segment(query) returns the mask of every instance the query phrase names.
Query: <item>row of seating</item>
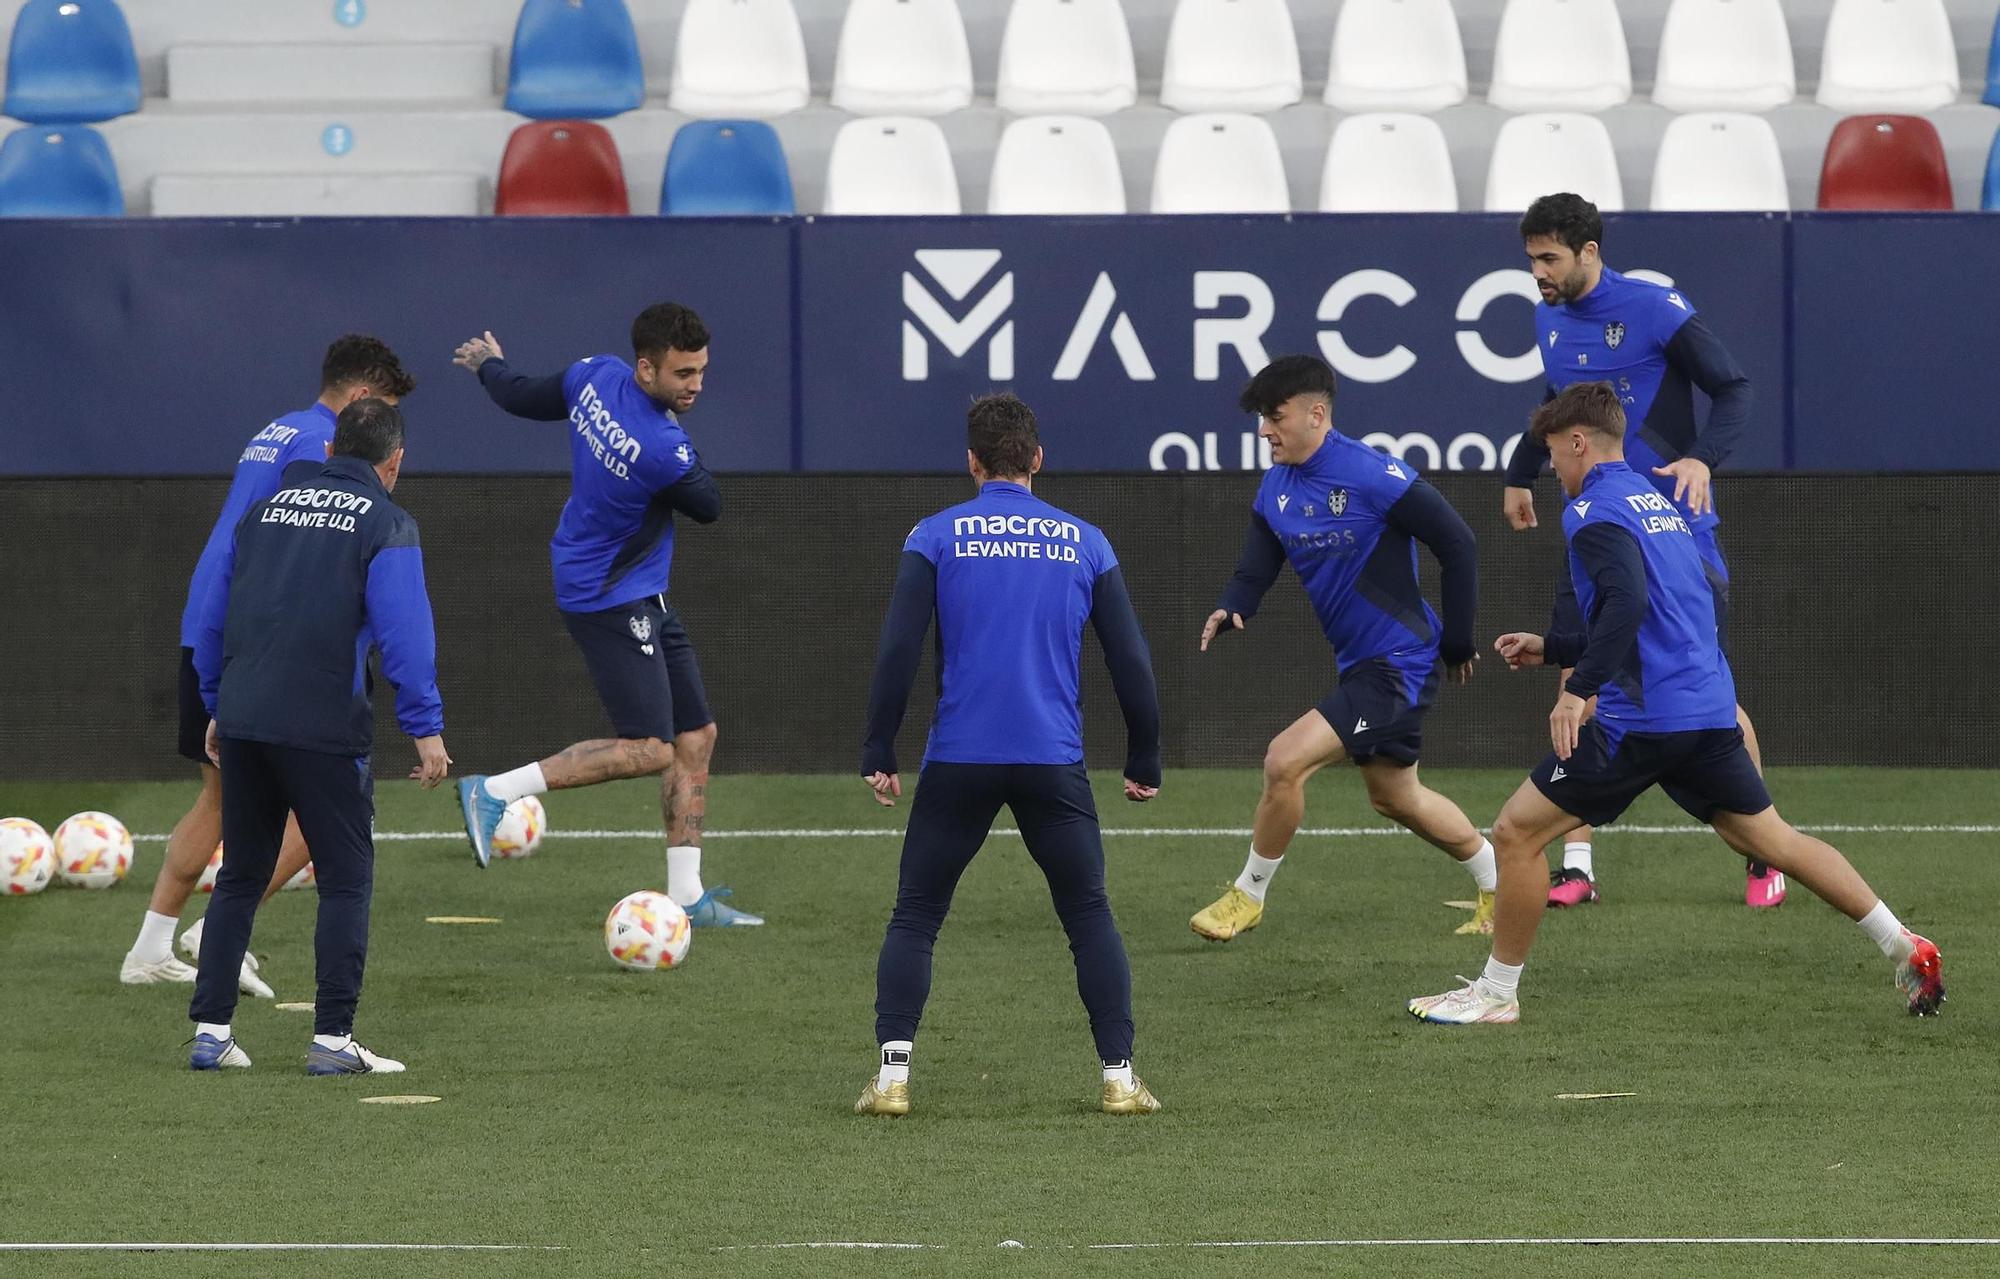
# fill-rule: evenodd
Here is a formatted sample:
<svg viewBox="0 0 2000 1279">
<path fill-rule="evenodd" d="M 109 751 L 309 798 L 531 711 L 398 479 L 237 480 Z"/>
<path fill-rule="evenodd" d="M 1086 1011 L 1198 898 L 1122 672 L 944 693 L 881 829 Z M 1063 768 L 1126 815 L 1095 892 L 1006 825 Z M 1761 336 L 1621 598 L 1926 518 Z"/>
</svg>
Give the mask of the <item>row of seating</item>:
<svg viewBox="0 0 2000 1279">
<path fill-rule="evenodd" d="M 804 38 L 792 0 L 688 0 L 680 22 L 669 105 L 694 116 L 766 118 L 800 109 L 811 97 Z M 965 107 L 973 97 L 971 54 L 956 0 L 850 0 L 839 32 L 832 105 L 859 114 L 935 115 Z M 1121 0 L 1012 0 L 998 61 L 997 103 L 1020 114 L 1102 114 L 1132 106 L 1138 93 L 1132 43 Z M 602 118 L 635 109 L 646 97 L 638 38 L 623 0 L 525 0 L 516 23 L 505 102 L 509 109 L 534 118 Z M 139 109 L 140 80 L 129 28 L 115 0 L 30 0 L 19 12 L 9 52 L 5 114 L 38 123 L 91 122 Z M 1179 111 L 1264 112 L 1302 100 L 1301 57 L 1287 0 L 1176 0 L 1161 75 L 1160 102 Z M 1346 111 L 1431 111 L 1466 100 L 1469 77 L 1452 0 L 1345 0 L 1334 29 L 1323 100 Z M 1663 33 L 1652 100 L 1677 111 L 1764 111 L 1793 100 L 1798 89 L 1790 33 L 1780 0 L 1673 0 Z M 1944 0 L 1834 0 L 1826 29 L 1816 101 L 1842 112 L 1932 110 L 1958 98 L 1960 74 Z M 1487 101 L 1512 111 L 1599 111 L 1632 98 L 1632 64 L 1615 0 L 1506 0 Z M 368 90 L 371 77 L 347 73 L 320 45 L 190 45 L 169 50 L 168 87 L 199 81 L 203 100 L 297 101 Z M 374 93 L 410 99 L 490 87 L 490 48 L 470 44 L 426 46 L 348 45 L 338 58 L 374 68 Z M 1986 100 L 2000 106 L 2000 21 L 1996 24 Z"/>
<path fill-rule="evenodd" d="M 1248 114 L 1206 113 L 1182 116 L 1170 126 L 1157 156 L 1150 208 L 1154 213 L 1284 213 L 1291 209 L 1284 163 L 1268 122 Z M 1317 208 L 1326 212 L 1453 212 L 1460 208 L 1450 156 L 1435 120 L 1411 113 L 1370 113 L 1343 118 L 1327 148 Z M 1124 179 L 1110 133 L 1101 121 L 1079 115 L 1015 119 L 1003 133 L 992 164 L 987 212 L 1005 214 L 1121 214 L 1127 211 Z M 922 117 L 865 117 L 843 125 L 828 156 L 825 214 L 956 215 L 963 210 L 953 155 L 938 124 Z M 1784 169 L 1768 122 L 1749 114 L 1695 113 L 1677 117 L 1662 140 L 1652 177 L 1652 209 L 1684 211 L 1783 210 L 1788 206 Z M 790 215 L 796 208 L 786 156 L 774 129 L 759 121 L 695 121 L 680 127 L 666 159 L 659 209 L 667 216 Z M 495 190 L 494 212 L 503 215 L 627 215 L 632 209 L 618 147 L 606 129 L 586 120 L 523 124 L 505 146 Z M 1935 128 L 1920 116 L 1860 116 L 1839 123 L 1824 154 L 1818 200 L 1821 209 L 1951 210 L 1953 201 L 1948 165 Z M 295 213 L 316 194 L 342 196 L 341 212 L 476 213 L 478 178 L 462 174 L 162 176 L 153 183 L 154 214 L 217 211 L 201 203 L 204 183 L 226 185 L 230 212 Z M 1602 121 L 1582 113 L 1513 116 L 1502 128 L 1488 167 L 1484 208 L 1511 213 L 1551 190 L 1576 190 L 1608 211 L 1626 208 L 1618 163 Z M 116 168 L 102 136 L 86 125 L 24 127 L 0 142 L 0 216 L 107 216 L 125 211 Z M 2000 136 L 1996 136 L 1986 172 L 1983 207 L 2000 211 Z M 353 184 L 371 182 L 376 205 L 355 202 Z"/>
</svg>

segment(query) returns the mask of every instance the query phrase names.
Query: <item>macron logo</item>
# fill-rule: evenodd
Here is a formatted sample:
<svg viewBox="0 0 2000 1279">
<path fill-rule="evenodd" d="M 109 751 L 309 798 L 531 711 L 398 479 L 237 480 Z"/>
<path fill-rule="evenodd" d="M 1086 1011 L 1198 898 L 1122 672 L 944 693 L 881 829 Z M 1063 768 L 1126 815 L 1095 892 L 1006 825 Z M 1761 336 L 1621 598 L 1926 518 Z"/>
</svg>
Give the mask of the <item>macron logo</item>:
<svg viewBox="0 0 2000 1279">
<path fill-rule="evenodd" d="M 1551 783 L 1562 780 L 1567 776 L 1566 772 L 1560 765 L 1553 769 L 1550 779 Z"/>
<path fill-rule="evenodd" d="M 1277 502 L 1280 512 L 1284 512 L 1288 504 L 1289 496 L 1282 494 L 1277 497 Z"/>
<path fill-rule="evenodd" d="M 1552 349 L 1559 337 L 1559 330 L 1550 330 L 1547 336 L 1548 346 Z"/>
<path fill-rule="evenodd" d="M 1357 734 L 1368 731 L 1369 725 L 1365 718 L 1360 718 L 1357 722 L 1353 731 Z"/>
<path fill-rule="evenodd" d="M 1386 469 L 1388 473 L 1400 479 L 1407 478 L 1405 473 L 1398 464 L 1392 461 L 1388 463 Z"/>
<path fill-rule="evenodd" d="M 959 318 L 946 309 L 914 271 L 902 272 L 902 297 L 908 316 L 902 322 L 902 374 L 904 381 L 923 381 L 929 377 L 929 345 L 934 339 L 953 358 L 963 358 L 984 338 L 987 344 L 987 378 L 1002 381 L 1014 378 L 1014 324 L 1006 315 L 1014 299 L 1014 274 L 1004 271 L 976 303 L 969 301 L 976 286 L 993 275 L 1002 255 L 999 249 L 925 249 L 914 252 L 918 265 L 965 314 Z"/>
<path fill-rule="evenodd" d="M 1580 516 L 1586 515 L 1591 502 L 1587 500 L 1575 503 L 1572 509 Z"/>
</svg>

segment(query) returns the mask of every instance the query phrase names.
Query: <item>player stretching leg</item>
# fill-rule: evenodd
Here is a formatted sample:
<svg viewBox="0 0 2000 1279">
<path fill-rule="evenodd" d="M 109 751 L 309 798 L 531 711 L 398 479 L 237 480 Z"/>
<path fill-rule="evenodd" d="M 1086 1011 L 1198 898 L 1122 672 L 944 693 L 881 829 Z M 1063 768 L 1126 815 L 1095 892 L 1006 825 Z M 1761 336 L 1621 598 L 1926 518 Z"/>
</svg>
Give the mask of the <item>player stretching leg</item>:
<svg viewBox="0 0 2000 1279">
<path fill-rule="evenodd" d="M 1252 379 L 1239 399 L 1243 410 L 1258 414 L 1274 460 L 1254 502 L 1241 562 L 1201 634 L 1202 651 L 1224 630 L 1242 630 L 1288 560 L 1300 578 L 1339 660 L 1339 687 L 1271 741 L 1264 763 L 1264 788 L 1254 819 L 1252 845 L 1243 871 L 1222 898 L 1192 916 L 1193 932 L 1225 942 L 1261 923 L 1266 893 L 1304 816 L 1304 784 L 1317 770 L 1349 759 L 1359 766 L 1373 808 L 1465 864 L 1479 891 L 1475 915 L 1457 933 L 1491 932 L 1495 882 L 1494 851 L 1454 802 L 1421 784 L 1417 770 L 1423 715 L 1435 697 L 1440 671 L 1460 684 L 1469 682 L 1476 657 L 1471 635 L 1477 587 L 1476 543 L 1471 530 L 1438 492 L 1401 463 L 1331 430 L 1335 373 L 1317 356 L 1278 357 Z M 1421 541 L 1440 560 L 1443 628 L 1419 590 L 1415 543 Z"/>
<path fill-rule="evenodd" d="M 699 397 L 708 360 L 709 332 L 692 309 L 664 302 L 642 312 L 632 323 L 633 365 L 609 354 L 582 359 L 561 373 L 533 378 L 510 370 L 491 332 L 460 345 L 454 363 L 475 372 L 495 402 L 518 418 L 571 422 L 572 488 L 550 546 L 558 609 L 583 655 L 616 737 L 577 743 L 546 759 L 493 776 L 471 776 L 458 783 L 462 812 L 477 865 L 488 865 L 495 832 L 508 803 L 524 796 L 642 776 L 660 775 L 669 895 L 698 927 L 762 925 L 763 919 L 724 904 L 730 889 L 705 889 L 699 871 L 709 769 L 717 734 L 691 641 L 666 597 L 674 546 L 674 511 L 706 524 L 720 517 L 721 495 L 677 419 Z"/>
<path fill-rule="evenodd" d="M 220 772 L 206 754 L 207 710 L 203 707 L 193 659 L 200 611 L 243 514 L 278 491 L 288 469 L 303 461 L 315 473 L 328 459 L 337 413 L 358 399 L 375 396 L 395 405 L 415 387 L 391 348 L 372 337 L 348 334 L 329 345 L 322 362 L 320 397 L 311 406 L 275 419 L 248 442 L 237 463 L 229 492 L 194 570 L 181 623 L 178 752 L 200 768 L 201 794 L 172 830 L 140 933 L 120 966 L 122 983 L 194 982 L 197 969 L 172 957 L 173 930 L 221 838 L 223 802 Z M 305 866 L 311 856 L 295 819 L 287 822 L 276 868 L 263 896 L 267 900 Z M 259 961 L 246 951 L 239 973 L 240 991 L 255 997 L 271 998 L 275 992 L 258 976 Z M 203 922 L 199 920 L 181 936 L 181 947 L 192 959 L 199 954 Z"/>
<path fill-rule="evenodd" d="M 1692 816 L 1711 825 L 1733 849 L 1787 874 L 1858 923 L 1893 966 L 1894 978 L 1913 1014 L 1935 1014 L 1945 995 L 1937 946 L 1904 928 L 1837 849 L 1788 825 L 1777 813 L 1737 725 L 1734 679 L 1716 638 L 1711 593 L 1694 533 L 1670 501 L 1624 460 L 1625 417 L 1611 383 L 1569 386 L 1536 413 L 1531 431 L 1549 450 L 1569 502 L 1563 516 L 1571 582 L 1585 631 L 1503 636 L 1496 646 L 1522 664 L 1550 663 L 1575 667 L 1550 717 L 1553 749 L 1507 803 L 1494 826 L 1500 881 L 1493 950 L 1481 977 L 1452 992 L 1409 1001 L 1413 1016 L 1447 1024 L 1511 1023 L 1520 1017 L 1516 989 L 1546 903 L 1544 846 L 1587 823 L 1608 824 L 1655 783 Z M 1585 720 L 1586 699 L 1598 696 L 1597 716 Z"/>
<path fill-rule="evenodd" d="M 1628 442 L 1632 466 L 1672 500 L 1693 531 L 1718 605 L 1717 620 L 1725 652 L 1729 577 L 1717 536 L 1718 521 L 1711 488 L 1712 470 L 1725 462 L 1748 428 L 1753 395 L 1749 379 L 1681 291 L 1610 270 L 1602 261 L 1603 221 L 1594 204 L 1568 193 L 1540 197 L 1524 214 L 1519 228 L 1541 296 L 1535 312 L 1535 336 L 1546 374 L 1546 400 L 1568 384 L 1602 379 L 1613 382 L 1642 427 Z M 1563 865 L 1551 878 L 1548 904 L 1567 907 L 1597 900 L 1590 826 L 1583 826 L 1565 842 Z M 1548 453 L 1524 435 L 1509 463 L 1503 511 L 1515 530 L 1537 527 L 1531 488 Z M 1753 859 L 1746 870 L 1745 904 L 1771 908 L 1784 902 L 1785 877 Z M 1712 399 L 1707 425 L 1697 432 L 1691 388 L 1697 386 Z M 1752 760 L 1762 767 L 1754 727 L 1739 706 L 1737 714 Z"/>
</svg>

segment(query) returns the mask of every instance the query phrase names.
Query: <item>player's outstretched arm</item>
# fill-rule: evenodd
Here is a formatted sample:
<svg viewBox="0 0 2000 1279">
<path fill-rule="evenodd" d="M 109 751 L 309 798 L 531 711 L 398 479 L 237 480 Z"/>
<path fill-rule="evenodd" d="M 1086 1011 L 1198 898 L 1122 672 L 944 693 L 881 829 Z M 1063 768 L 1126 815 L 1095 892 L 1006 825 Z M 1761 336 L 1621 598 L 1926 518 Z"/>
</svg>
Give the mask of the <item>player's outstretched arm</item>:
<svg viewBox="0 0 2000 1279">
<path fill-rule="evenodd" d="M 1414 480 L 1385 513 L 1386 523 L 1425 544 L 1441 564 L 1441 618 L 1440 653 L 1449 677 L 1461 684 L 1469 682 L 1478 654 L 1473 635 L 1473 620 L 1477 597 L 1477 542 L 1472 530 L 1439 491 L 1422 479 Z"/>
<path fill-rule="evenodd" d="M 1216 608 L 1205 621 L 1199 648 L 1204 652 L 1222 630 L 1241 630 L 1256 613 L 1263 597 L 1275 582 L 1285 563 L 1283 547 L 1263 516 L 1253 509 L 1236 571 L 1226 585 Z"/>
<path fill-rule="evenodd" d="M 516 372 L 509 367 L 494 335 L 489 330 L 480 337 L 467 340 L 456 349 L 453 363 L 475 373 L 495 403 L 512 415 L 532 420 L 555 421 L 566 419 L 569 413 L 563 373 L 536 377 Z"/>
<path fill-rule="evenodd" d="M 1099 638 L 1128 733 L 1128 754 L 1123 774 L 1127 798 L 1140 803 L 1157 795 L 1162 781 L 1159 710 L 1156 684 L 1148 647 L 1120 569 L 1115 564 L 1095 579 L 1091 621 Z"/>
<path fill-rule="evenodd" d="M 930 560 L 914 550 L 902 553 L 897 581 L 881 634 L 870 691 L 868 720 L 862 748 L 861 775 L 868 780 L 879 804 L 891 807 L 900 790 L 895 744 L 936 603 L 936 569 Z"/>
</svg>

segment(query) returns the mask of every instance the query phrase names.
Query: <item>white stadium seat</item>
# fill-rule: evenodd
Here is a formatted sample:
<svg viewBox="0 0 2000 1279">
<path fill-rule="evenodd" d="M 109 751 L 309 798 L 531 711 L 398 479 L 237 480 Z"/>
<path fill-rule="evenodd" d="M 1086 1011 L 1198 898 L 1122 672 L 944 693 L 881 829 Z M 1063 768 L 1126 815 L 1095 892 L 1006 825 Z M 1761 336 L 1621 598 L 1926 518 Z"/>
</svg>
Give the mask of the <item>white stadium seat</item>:
<svg viewBox="0 0 2000 1279">
<path fill-rule="evenodd" d="M 1675 111 L 1766 111 L 1791 101 L 1796 95 L 1796 74 L 1789 30 L 1780 0 L 1675 0 L 1665 19 L 1653 92 L 1654 103 Z"/>
<path fill-rule="evenodd" d="M 471 174 L 432 173 L 428 174 L 308 174 L 286 175 L 226 174 L 164 174 L 154 179 L 150 192 L 154 216 L 290 217 L 295 216 L 475 216 L 481 213 L 481 178 Z"/>
<path fill-rule="evenodd" d="M 363 44 L 330 42 L 289 44 L 186 44 L 170 47 L 166 54 L 167 99 L 179 103 L 414 101 L 483 99 L 495 96 L 494 47 L 478 43 Z"/>
<path fill-rule="evenodd" d="M 1790 208 L 1789 192 L 1778 141 L 1770 123 L 1759 115 L 1736 113 L 1691 113 L 1676 117 L 1666 129 L 1657 154 L 1652 185 L 1651 208 L 1657 211 L 1782 211 Z"/>
<path fill-rule="evenodd" d="M 932 120 L 914 117 L 874 117 L 849 121 L 837 133 L 829 156 L 823 212 L 832 215 L 955 215 L 961 212 L 961 198 L 951 153 L 941 128 Z"/>
<path fill-rule="evenodd" d="M 1290 211 L 1289 189 L 1278 144 L 1270 125 L 1256 115 L 1219 113 L 1189 115 L 1174 121 L 1165 134 L 1157 158 L 1151 205 L 1153 213 L 1282 213 Z"/>
<path fill-rule="evenodd" d="M 1078 116 L 1040 116 L 1014 120 L 1002 134 L 994 158 L 989 185 L 988 212 L 995 214 L 1121 214 L 1127 211 L 1124 182 L 1110 131 L 1099 120 Z"/>
<path fill-rule="evenodd" d="M 851 0 L 840 30 L 831 100 L 836 108 L 862 115 L 938 115 L 966 107 L 972 99 L 973 77 L 965 27 L 954 0 Z"/>
<path fill-rule="evenodd" d="M 1508 0 L 1496 37 L 1493 75 L 1487 101 L 1509 111 L 1600 111 L 1630 100 L 1632 88 L 1630 59 L 1622 23 L 1614 0 Z"/>
<path fill-rule="evenodd" d="M 999 58 L 995 101 L 1001 110 L 1021 114 L 1102 114 L 1130 107 L 1136 100 L 1136 74 L 1130 33 L 1119 0 L 1014 0 L 1008 12 Z"/>
<path fill-rule="evenodd" d="M 1345 0 L 1335 24 L 1323 101 L 1342 111 L 1433 111 L 1462 102 L 1467 96 L 1467 68 L 1460 30 L 1449 0 Z"/>
<path fill-rule="evenodd" d="M 1943 0 L 1836 0 L 1827 27 L 1817 97 L 1818 104 L 1847 113 L 1876 112 L 1920 113 L 1944 106 L 1958 97 L 1960 84 L 1957 54 Z"/>
<path fill-rule="evenodd" d="M 674 110 L 699 117 L 762 119 L 802 109 L 811 97 L 808 64 L 800 22 L 790 0 L 689 0 L 680 22 L 675 48 L 669 105 Z"/>
<path fill-rule="evenodd" d="M 1298 102 L 1303 94 L 1300 57 L 1292 19 L 1284 0 L 1177 0 L 1168 34 L 1160 95 L 1161 105 L 1186 112 L 1264 112 Z"/>
<path fill-rule="evenodd" d="M 1384 113 L 1353 115 L 1340 121 L 1327 150 L 1318 203 L 1321 212 L 1458 212 L 1456 180 L 1444 134 L 1437 122 L 1424 115 Z"/>
<path fill-rule="evenodd" d="M 1605 212 L 1624 210 L 1622 182 L 1610 136 L 1602 121 L 1594 116 L 1572 113 L 1549 113 L 1514 116 L 1503 124 L 1491 153 L 1486 189 L 1485 210 L 1519 214 L 1541 195 L 1574 191 Z"/>
</svg>

